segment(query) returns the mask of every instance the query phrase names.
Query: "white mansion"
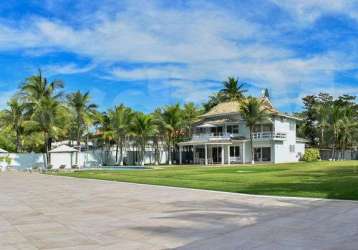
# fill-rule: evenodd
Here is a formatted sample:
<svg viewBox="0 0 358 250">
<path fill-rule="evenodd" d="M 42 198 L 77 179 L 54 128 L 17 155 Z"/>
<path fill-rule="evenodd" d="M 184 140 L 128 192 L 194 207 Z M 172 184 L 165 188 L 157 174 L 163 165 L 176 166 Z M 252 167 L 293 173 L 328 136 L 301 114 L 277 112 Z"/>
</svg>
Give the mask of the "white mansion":
<svg viewBox="0 0 358 250">
<path fill-rule="evenodd" d="M 183 156 L 186 152 L 193 152 L 190 160 L 185 163 L 204 164 L 220 164 L 243 163 L 251 163 L 250 133 L 248 128 L 239 114 L 239 102 L 226 102 L 221 103 L 214 107 L 208 112 L 200 117 L 200 120 L 195 124 L 192 138 L 188 141 L 179 143 L 180 152 L 179 157 L 181 165 L 184 161 Z M 255 127 L 253 135 L 254 153 L 254 158 L 255 162 L 270 162 L 274 163 L 297 162 L 304 153 L 305 147 L 305 140 L 296 137 L 296 124 L 300 119 L 277 111 L 266 97 L 262 97 L 265 105 L 270 113 L 270 118 Z"/>
</svg>

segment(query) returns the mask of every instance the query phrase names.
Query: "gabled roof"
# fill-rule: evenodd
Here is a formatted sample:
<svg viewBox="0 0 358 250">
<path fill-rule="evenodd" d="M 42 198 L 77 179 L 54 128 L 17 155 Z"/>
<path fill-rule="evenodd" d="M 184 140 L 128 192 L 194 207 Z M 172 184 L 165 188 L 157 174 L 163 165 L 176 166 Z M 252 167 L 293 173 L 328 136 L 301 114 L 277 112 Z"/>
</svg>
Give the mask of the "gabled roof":
<svg viewBox="0 0 358 250">
<path fill-rule="evenodd" d="M 48 152 L 51 153 L 67 153 L 78 152 L 78 150 L 69 146 L 65 145 L 62 145 Z"/>
<path fill-rule="evenodd" d="M 0 148 L 0 153 L 7 153 L 9 152 L 5 150 Z"/>
</svg>

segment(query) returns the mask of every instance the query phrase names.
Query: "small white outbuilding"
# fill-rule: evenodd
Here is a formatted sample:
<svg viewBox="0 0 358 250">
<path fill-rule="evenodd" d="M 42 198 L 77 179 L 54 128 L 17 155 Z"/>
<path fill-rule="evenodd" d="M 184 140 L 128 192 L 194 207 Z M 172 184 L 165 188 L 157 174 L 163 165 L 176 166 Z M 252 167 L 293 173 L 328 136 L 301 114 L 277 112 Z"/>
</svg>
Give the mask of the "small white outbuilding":
<svg viewBox="0 0 358 250">
<path fill-rule="evenodd" d="M 5 149 L 0 148 L 0 154 L 8 154 L 8 151 L 4 150 Z"/>
<path fill-rule="evenodd" d="M 0 171 L 5 172 L 7 169 L 8 165 L 5 161 L 1 160 L 0 161 Z M 8 155 L 8 152 L 5 150 L 0 148 L 0 157 L 3 157 Z"/>
<path fill-rule="evenodd" d="M 79 164 L 76 162 L 78 159 L 78 150 L 69 146 L 66 145 L 62 145 L 58 147 L 49 151 L 50 155 L 50 165 L 51 163 L 53 169 L 58 169 L 62 167 L 63 168 L 69 169 L 73 166 Z"/>
</svg>

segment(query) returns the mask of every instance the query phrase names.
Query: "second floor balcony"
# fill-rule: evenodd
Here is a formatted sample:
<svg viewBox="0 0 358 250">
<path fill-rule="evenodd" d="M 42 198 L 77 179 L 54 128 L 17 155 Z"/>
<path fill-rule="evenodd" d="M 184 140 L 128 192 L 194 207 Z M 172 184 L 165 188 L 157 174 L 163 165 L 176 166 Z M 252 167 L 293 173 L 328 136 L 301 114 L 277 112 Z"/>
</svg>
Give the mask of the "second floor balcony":
<svg viewBox="0 0 358 250">
<path fill-rule="evenodd" d="M 207 141 L 207 140 L 211 141 L 220 140 L 229 140 L 236 137 L 243 137 L 243 135 L 228 133 L 202 133 L 198 134 L 194 134 L 193 136 L 193 140 L 203 141 Z M 257 141 L 262 140 L 286 140 L 287 136 L 287 134 L 286 133 L 278 132 L 274 132 L 268 131 L 270 132 L 255 132 L 251 135 L 253 135 L 253 140 Z M 244 136 L 245 138 L 250 139 L 249 134 L 248 134 Z"/>
<path fill-rule="evenodd" d="M 273 132 L 269 131 L 271 132 L 256 132 L 252 134 L 254 140 L 285 140 L 287 138 L 287 134 L 286 133 L 278 132 Z"/>
</svg>

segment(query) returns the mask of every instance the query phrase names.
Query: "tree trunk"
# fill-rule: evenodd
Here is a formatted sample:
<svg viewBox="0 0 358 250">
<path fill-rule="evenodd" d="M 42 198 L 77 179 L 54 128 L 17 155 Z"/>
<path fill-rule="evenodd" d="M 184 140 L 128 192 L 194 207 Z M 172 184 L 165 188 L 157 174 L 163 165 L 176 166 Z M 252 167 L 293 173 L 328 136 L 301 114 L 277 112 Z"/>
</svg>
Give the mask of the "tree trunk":
<svg viewBox="0 0 358 250">
<path fill-rule="evenodd" d="M 16 131 L 16 152 L 19 153 L 21 148 L 20 143 L 20 135 L 19 131 Z"/>
<path fill-rule="evenodd" d="M 253 141 L 252 130 L 253 130 L 250 126 L 250 137 L 251 155 L 252 159 L 251 163 L 253 164 L 255 163 L 254 158 L 254 150 Z M 243 153 L 245 153 L 244 151 Z"/>
<path fill-rule="evenodd" d="M 333 128 L 334 132 L 334 134 L 332 146 L 332 156 L 331 157 L 334 162 L 335 159 L 335 154 L 336 140 L 336 133 L 335 128 Z"/>
<path fill-rule="evenodd" d="M 172 165 L 172 161 L 171 148 L 171 139 L 169 139 L 168 146 L 168 164 L 171 165 Z"/>
<path fill-rule="evenodd" d="M 159 141 L 160 140 L 156 139 L 155 146 L 155 165 L 159 165 Z"/>
<path fill-rule="evenodd" d="M 116 164 L 120 163 L 119 162 L 119 157 L 118 159 L 119 151 L 119 139 L 120 141 L 119 135 L 116 141 L 116 157 L 115 155 Z"/>
<path fill-rule="evenodd" d="M 120 138 L 120 163 L 119 161 L 120 166 L 123 166 L 123 138 Z"/>
<path fill-rule="evenodd" d="M 50 164 L 50 160 L 49 153 L 48 144 L 49 140 L 47 132 L 44 132 L 44 152 L 46 156 L 46 167 L 48 170 L 48 165 Z"/>
<path fill-rule="evenodd" d="M 142 152 L 141 159 L 141 165 L 144 166 L 144 164 L 145 158 L 144 160 L 145 156 L 145 142 L 143 139 L 142 144 L 142 148 L 141 152 L 142 150 L 141 154 Z"/>
<path fill-rule="evenodd" d="M 77 131 L 77 139 L 76 137 L 78 149 L 80 149 L 80 145 L 81 137 L 80 130 L 81 130 L 79 125 L 78 124 Z"/>
</svg>

